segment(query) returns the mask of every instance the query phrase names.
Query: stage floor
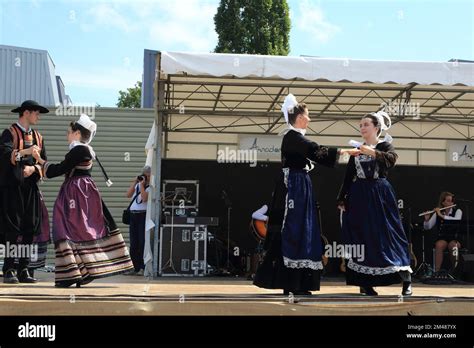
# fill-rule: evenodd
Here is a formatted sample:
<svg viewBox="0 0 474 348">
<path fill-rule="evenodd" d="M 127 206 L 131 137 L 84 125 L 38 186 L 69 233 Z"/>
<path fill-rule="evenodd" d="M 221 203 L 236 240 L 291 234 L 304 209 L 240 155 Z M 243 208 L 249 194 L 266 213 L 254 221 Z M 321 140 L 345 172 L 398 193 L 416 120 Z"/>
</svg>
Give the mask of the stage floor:
<svg viewBox="0 0 474 348">
<path fill-rule="evenodd" d="M 342 278 L 322 279 L 321 291 L 313 292 L 313 296 L 284 297 L 279 290 L 270 290 L 257 288 L 249 281 L 238 278 L 194 278 L 170 277 L 148 280 L 143 277 L 123 275 L 95 281 L 83 287 L 62 289 L 54 287 L 54 273 L 35 272 L 40 281 L 38 284 L 7 285 L 0 282 L 0 315 L 191 315 L 474 315 L 474 284 L 452 285 L 429 285 L 417 282 L 413 286 L 414 296 L 404 298 L 400 296 L 401 286 L 378 287 L 379 297 L 368 297 L 358 294 L 358 287 L 346 286 Z"/>
</svg>

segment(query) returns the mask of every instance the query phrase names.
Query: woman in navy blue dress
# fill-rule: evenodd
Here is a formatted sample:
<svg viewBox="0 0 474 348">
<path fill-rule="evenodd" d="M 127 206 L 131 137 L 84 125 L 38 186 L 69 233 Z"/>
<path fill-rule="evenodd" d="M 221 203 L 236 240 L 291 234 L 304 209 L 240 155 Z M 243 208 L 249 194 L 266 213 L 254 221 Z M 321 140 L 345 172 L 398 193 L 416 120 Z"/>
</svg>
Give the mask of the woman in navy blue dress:
<svg viewBox="0 0 474 348">
<path fill-rule="evenodd" d="M 384 140 L 379 140 L 382 131 L 387 130 L 391 124 L 389 116 L 384 112 L 370 113 L 363 117 L 360 123 L 360 131 L 364 141 L 360 147 L 361 155 L 350 158 L 347 168 L 345 178 L 338 197 L 339 208 L 343 211 L 342 220 L 342 231 L 344 244 L 352 246 L 363 246 L 364 255 L 347 255 L 346 279 L 348 285 L 358 285 L 362 293 L 373 296 L 378 295 L 373 286 L 384 286 L 403 282 L 402 294 L 407 296 L 412 294 L 411 285 L 411 272 L 407 238 L 402 225 L 393 188 L 387 180 L 388 171 L 394 166 L 398 157 L 391 142 L 392 138 L 388 134 Z"/>
<path fill-rule="evenodd" d="M 321 146 L 305 137 L 306 129 L 310 121 L 308 110 L 305 104 L 299 104 L 291 93 L 286 99 L 282 108 L 288 127 L 282 134 L 284 135 L 281 148 L 282 162 L 282 169 L 273 194 L 272 203 L 270 207 L 267 234 L 264 247 L 265 253 L 264 259 L 257 271 L 253 282 L 258 287 L 284 290 L 284 294 L 311 295 L 310 291 L 320 289 L 320 272 L 323 268 L 322 259 L 322 244 L 311 180 L 309 172 L 313 167 L 312 161 L 330 167 L 335 165 L 340 154 L 348 152 L 353 154 L 360 153 L 357 149 L 343 150 Z"/>
</svg>

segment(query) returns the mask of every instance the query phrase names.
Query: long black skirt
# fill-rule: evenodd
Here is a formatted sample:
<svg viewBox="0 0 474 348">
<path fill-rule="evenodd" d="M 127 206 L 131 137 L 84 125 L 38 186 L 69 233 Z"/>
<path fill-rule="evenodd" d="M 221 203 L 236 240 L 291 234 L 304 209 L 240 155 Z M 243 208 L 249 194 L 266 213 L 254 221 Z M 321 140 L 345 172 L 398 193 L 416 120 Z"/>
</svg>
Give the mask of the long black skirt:
<svg viewBox="0 0 474 348">
<path fill-rule="evenodd" d="M 268 233 L 273 237 L 268 250 L 265 254 L 263 261 L 256 272 L 253 284 L 261 288 L 274 289 L 282 289 L 294 292 L 305 291 L 318 291 L 320 288 L 320 270 L 314 270 L 307 268 L 289 268 L 284 265 L 281 246 L 281 226 L 275 225 L 269 227 Z"/>
<path fill-rule="evenodd" d="M 305 171 L 284 169 L 277 183 L 274 193 L 269 215 L 269 224 L 264 248 L 266 252 L 262 263 L 257 270 L 254 280 L 254 285 L 264 288 L 273 289 L 282 289 L 293 292 L 315 291 L 320 289 L 320 276 L 322 269 L 322 248 L 319 224 L 314 205 L 314 197 L 310 177 Z"/>
<path fill-rule="evenodd" d="M 394 190 L 388 181 L 384 177 L 376 180 L 369 180 L 359 179 L 352 183 L 348 196 L 345 212 L 343 216 L 342 234 L 345 245 L 359 245 L 365 247 L 364 257 L 361 261 L 355 255 L 347 261 L 346 274 L 347 284 L 365 287 L 372 286 L 386 286 L 411 280 L 410 258 L 408 251 L 408 241 L 402 225 Z"/>
</svg>

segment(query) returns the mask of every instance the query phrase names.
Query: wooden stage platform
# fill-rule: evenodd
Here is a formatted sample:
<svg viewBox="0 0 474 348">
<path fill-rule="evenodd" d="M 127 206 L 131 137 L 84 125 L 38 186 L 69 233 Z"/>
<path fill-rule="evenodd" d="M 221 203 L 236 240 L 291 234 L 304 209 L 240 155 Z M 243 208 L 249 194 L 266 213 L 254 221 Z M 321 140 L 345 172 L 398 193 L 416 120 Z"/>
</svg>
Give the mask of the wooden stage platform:
<svg viewBox="0 0 474 348">
<path fill-rule="evenodd" d="M 0 315 L 195 315 L 437 315 L 474 315 L 474 284 L 438 285 L 428 285 L 416 282 L 413 286 L 414 295 L 410 297 L 400 297 L 401 286 L 378 287 L 379 297 L 369 297 L 358 294 L 358 287 L 346 286 L 343 279 L 323 279 L 320 292 L 313 292 L 313 296 L 284 297 L 279 290 L 269 290 L 257 288 L 249 281 L 238 278 L 181 278 L 171 277 L 148 280 L 143 277 L 123 275 L 96 281 L 80 288 L 73 287 L 65 289 L 54 288 L 54 273 L 37 272 L 35 275 L 41 280 L 38 284 L 7 285 L 0 282 Z"/>
</svg>

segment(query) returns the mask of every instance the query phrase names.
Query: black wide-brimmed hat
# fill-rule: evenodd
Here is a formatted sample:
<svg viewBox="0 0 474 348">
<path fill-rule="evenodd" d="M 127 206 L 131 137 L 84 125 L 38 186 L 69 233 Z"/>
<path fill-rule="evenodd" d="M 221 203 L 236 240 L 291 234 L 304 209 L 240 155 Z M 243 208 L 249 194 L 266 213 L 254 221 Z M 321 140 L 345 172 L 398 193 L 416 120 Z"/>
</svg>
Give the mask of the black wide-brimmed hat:
<svg viewBox="0 0 474 348">
<path fill-rule="evenodd" d="M 12 110 L 11 111 L 11 112 L 16 113 L 20 113 L 26 110 L 33 111 L 38 111 L 41 113 L 47 113 L 50 111 L 45 107 L 40 105 L 40 104 L 33 100 L 26 100 L 18 107 Z"/>
</svg>

